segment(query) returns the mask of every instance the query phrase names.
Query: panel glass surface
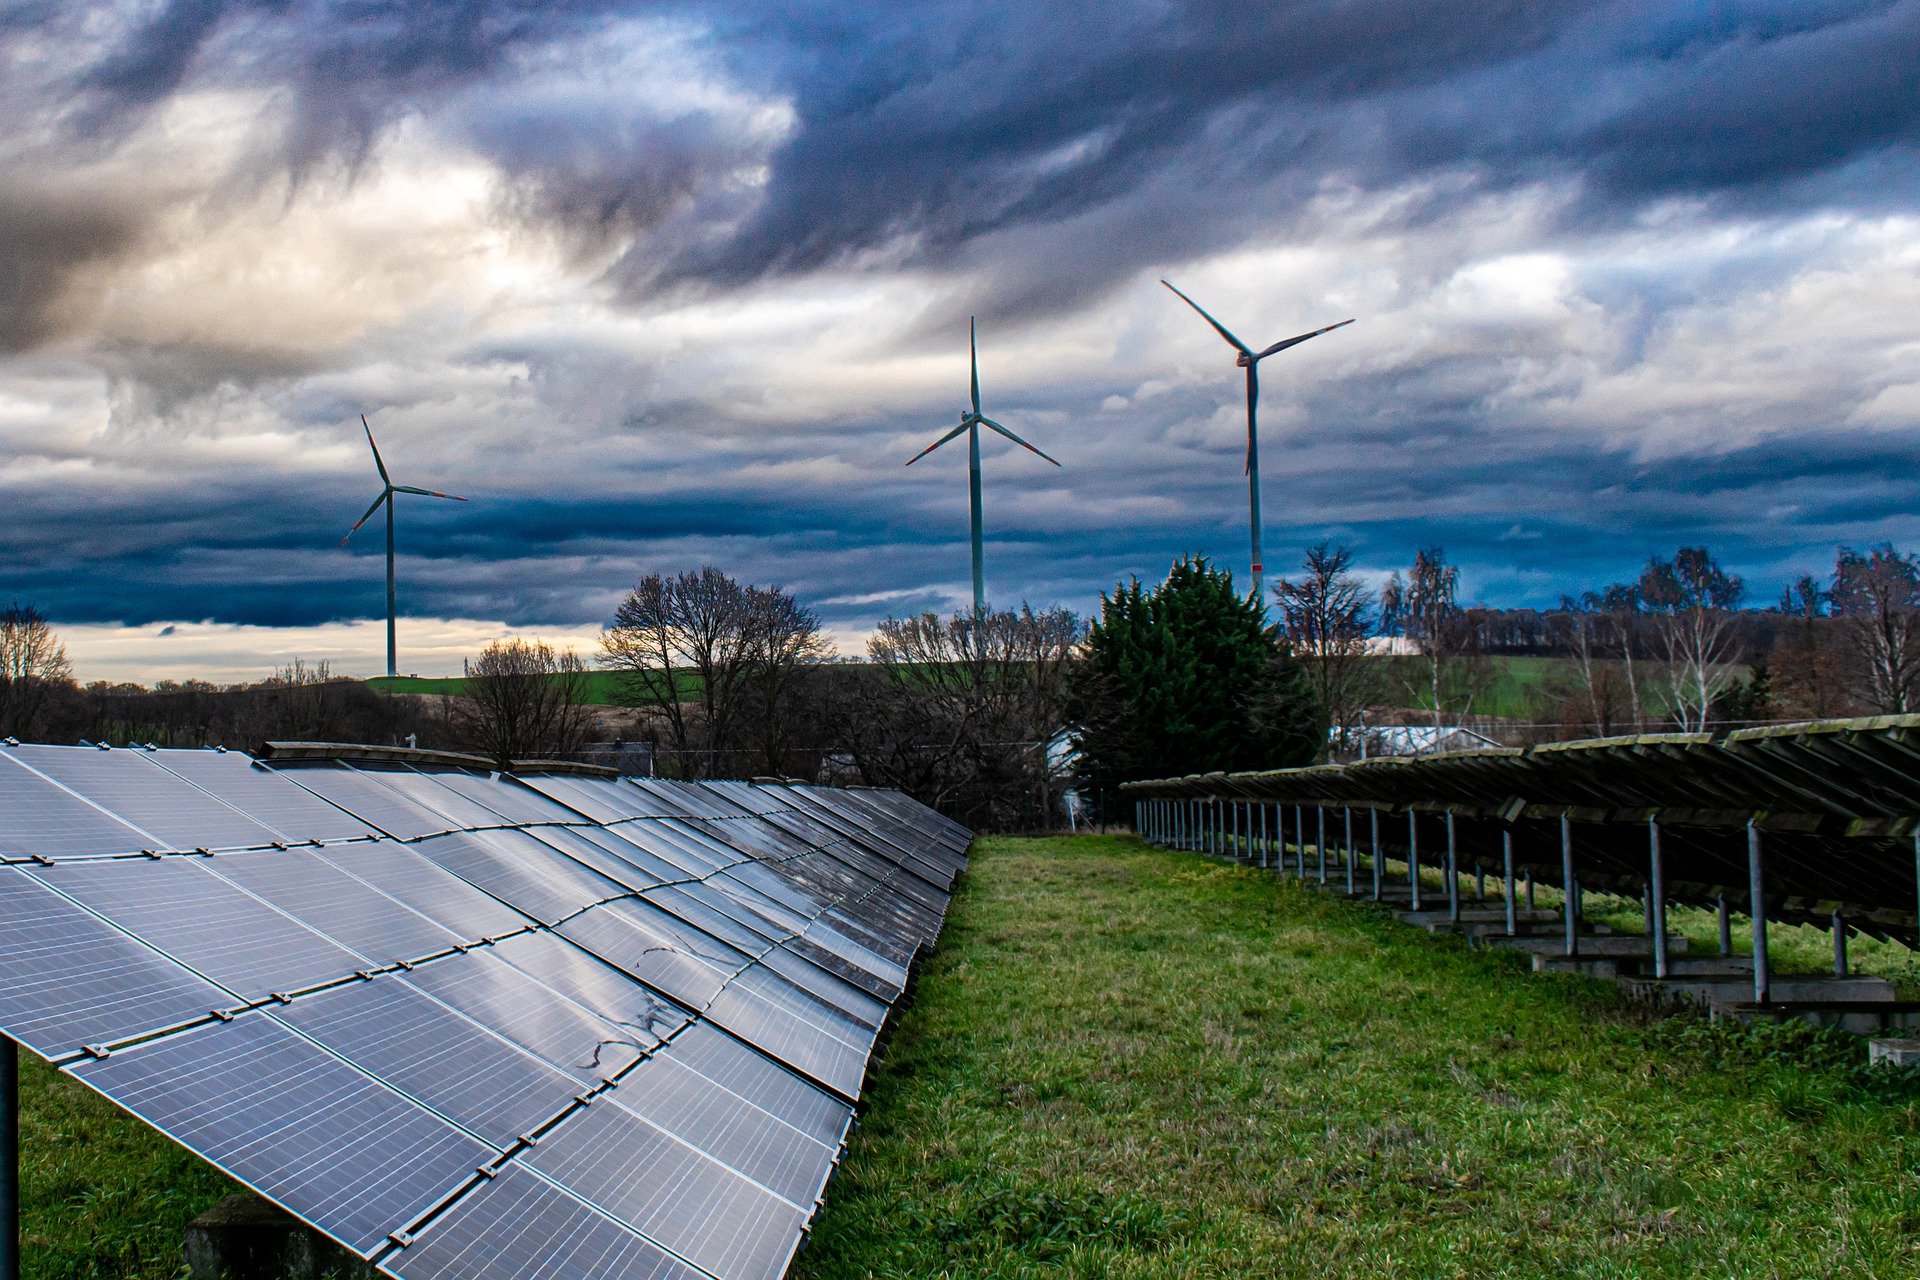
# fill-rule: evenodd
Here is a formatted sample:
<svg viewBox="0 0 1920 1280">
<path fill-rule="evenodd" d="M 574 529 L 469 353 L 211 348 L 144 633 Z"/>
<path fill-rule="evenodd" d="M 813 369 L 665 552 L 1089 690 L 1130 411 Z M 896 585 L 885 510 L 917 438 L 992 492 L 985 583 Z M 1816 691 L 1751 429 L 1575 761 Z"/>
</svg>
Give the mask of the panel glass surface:
<svg viewBox="0 0 1920 1280">
<path fill-rule="evenodd" d="M 457 824 L 381 784 L 375 776 L 338 765 L 276 765 L 280 775 L 332 802 L 369 825 L 396 839 L 411 840 L 453 829 Z"/>
<path fill-rule="evenodd" d="M 557 823 L 580 823 L 583 816 L 513 778 L 499 776 L 485 777 L 458 771 L 437 771 L 429 774 L 438 785 L 454 790 L 515 823 L 524 824 Z"/>
<path fill-rule="evenodd" d="M 553 924 L 576 913 L 592 903 L 629 892 L 623 886 L 592 871 L 523 832 L 508 830 L 457 833 L 426 840 L 414 846 L 422 855 L 449 872 L 543 923 Z"/>
<path fill-rule="evenodd" d="M 735 967 L 725 959 L 733 952 L 715 941 L 700 945 L 691 941 L 693 932 L 652 908 L 636 912 L 634 903 L 605 903 L 565 922 L 558 931 L 596 956 L 692 1008 L 702 1008 L 714 997 Z"/>
<path fill-rule="evenodd" d="M 847 1105 L 812 1083 L 713 1027 L 697 1023 L 680 1033 L 659 1053 L 662 1058 L 674 1061 L 781 1119 L 821 1143 L 837 1147 L 844 1134 L 850 1112 Z"/>
<path fill-rule="evenodd" d="M 790 1010 L 731 986 L 720 993 L 704 1012 L 709 1020 L 795 1069 L 849 1098 L 857 1098 L 864 1077 L 866 1050 L 845 1043 Z"/>
<path fill-rule="evenodd" d="M 203 864 L 221 878 L 233 882 L 377 966 L 421 958 L 478 937 L 463 938 L 335 866 L 311 849 L 226 854 Z"/>
<path fill-rule="evenodd" d="M 624 819 L 649 815 L 652 811 L 644 798 L 613 780 L 589 777 L 552 775 L 532 775 L 522 780 L 541 793 L 597 822 L 610 823 Z"/>
<path fill-rule="evenodd" d="M 685 1024 L 689 1018 L 684 1010 L 626 974 L 552 932 L 540 931 L 504 940 L 492 948 L 491 952 L 537 981 L 614 1024 L 650 1047 Z"/>
<path fill-rule="evenodd" d="M 523 1160 L 542 1173 L 722 1280 L 778 1280 L 798 1242 L 803 1212 L 706 1155 L 673 1138 L 612 1101 L 603 1099 L 569 1116 Z"/>
<path fill-rule="evenodd" d="M 182 850 L 266 847 L 280 838 L 278 834 L 154 763 L 147 751 L 135 749 L 106 750 L 66 747 L 25 745 L 11 749 L 15 758 L 158 840 L 153 848 Z"/>
<path fill-rule="evenodd" d="M 658 1041 L 642 1022 L 638 1027 L 618 1025 L 571 1001 L 555 999 L 557 993 L 515 967 L 489 953 L 491 948 L 433 961 L 410 972 L 405 980 L 585 1084 L 611 1075 L 632 1064 Z"/>
<path fill-rule="evenodd" d="M 176 1024 L 235 1004 L 235 998 L 105 924 L 13 868 L 0 868 L 0 1030 L 49 1058 Z"/>
<path fill-rule="evenodd" d="M 561 1111 L 580 1087 L 578 1081 L 445 1007 L 394 976 L 384 975 L 305 996 L 272 1010 L 273 1016 L 501 1149 Z"/>
<path fill-rule="evenodd" d="M 614 1092 L 615 1099 L 650 1122 L 800 1206 L 809 1207 L 818 1199 L 837 1153 L 837 1146 L 819 1140 L 663 1053 L 645 1061 L 624 1077 Z M 851 1117 L 851 1109 L 838 1104 L 842 1129 Z"/>
<path fill-rule="evenodd" d="M 559 826 L 542 826 L 526 831 L 530 835 L 632 891 L 644 890 L 668 879 L 679 879 L 681 872 L 623 841 L 611 837 L 601 828 L 571 828 Z"/>
<path fill-rule="evenodd" d="M 36 870 L 35 875 L 209 979 L 250 1000 L 346 977 L 366 965 L 364 960 L 209 872 L 202 857 L 174 856 L 164 858 L 65 863 Z"/>
<path fill-rule="evenodd" d="M 364 1255 L 467 1177 L 491 1153 L 487 1147 L 257 1012 L 72 1066 L 71 1073 L 185 1146 Z"/>
<path fill-rule="evenodd" d="M 634 1232 L 590 1208 L 533 1173 L 510 1166 L 497 1177 L 471 1191 L 425 1229 L 414 1243 L 383 1261 L 383 1266 L 403 1280 L 707 1280 L 697 1270 L 674 1258 Z"/>
<path fill-rule="evenodd" d="M 171 750 L 152 753 L 151 760 L 279 833 L 281 839 L 290 842 L 337 842 L 374 836 L 376 831 L 341 810 L 239 752 Z"/>
<path fill-rule="evenodd" d="M 328 848 L 318 852 L 321 858 L 434 920 L 447 930 L 467 940 L 501 936 L 531 926 L 532 920 L 420 856 L 415 847 L 384 842 Z"/>
<path fill-rule="evenodd" d="M 17 857 L 54 857 L 137 852 L 161 844 L 157 836 L 136 830 L 67 791 L 13 759 L 6 749 L 0 751 L 0 855 Z"/>
<path fill-rule="evenodd" d="M 509 820 L 477 799 L 442 783 L 449 773 L 440 770 L 422 771 L 403 765 L 380 765 L 368 763 L 354 763 L 354 770 L 372 777 L 411 801 L 444 817 L 451 827 L 467 829 L 508 825 Z"/>
</svg>

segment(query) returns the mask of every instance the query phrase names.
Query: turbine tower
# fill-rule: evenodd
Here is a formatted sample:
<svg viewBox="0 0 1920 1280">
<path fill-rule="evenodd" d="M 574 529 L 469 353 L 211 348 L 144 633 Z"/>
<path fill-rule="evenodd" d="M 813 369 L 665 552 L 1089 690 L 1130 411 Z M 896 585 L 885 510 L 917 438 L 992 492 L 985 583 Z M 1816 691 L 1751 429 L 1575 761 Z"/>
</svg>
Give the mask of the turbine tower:
<svg viewBox="0 0 1920 1280">
<path fill-rule="evenodd" d="M 464 502 L 465 498 L 416 487 L 394 484 L 379 453 L 366 420 L 362 414 L 362 422 L 383 487 L 381 494 L 339 544 L 344 548 L 350 539 L 384 504 L 386 508 L 386 592 L 387 614 L 387 675 L 391 677 L 397 674 L 394 495 L 404 493 Z"/>
<path fill-rule="evenodd" d="M 1264 611 L 1262 547 L 1262 522 L 1257 431 L 1258 363 L 1267 357 L 1353 322 L 1350 319 L 1278 342 L 1258 352 L 1252 350 L 1189 297 L 1163 278 L 1162 283 L 1190 306 L 1203 318 L 1237 351 L 1236 364 L 1246 370 L 1247 402 L 1247 444 L 1245 468 L 1249 483 L 1253 598 Z"/>
<path fill-rule="evenodd" d="M 966 431 L 969 438 L 972 585 L 975 617 L 985 613 L 981 462 L 978 429 L 984 425 L 1056 466 L 1061 464 L 999 423 L 984 416 L 981 405 L 974 323 L 970 316 L 969 335 L 971 366 L 971 411 L 961 411 L 959 424 L 907 462 L 907 467 Z"/>
</svg>

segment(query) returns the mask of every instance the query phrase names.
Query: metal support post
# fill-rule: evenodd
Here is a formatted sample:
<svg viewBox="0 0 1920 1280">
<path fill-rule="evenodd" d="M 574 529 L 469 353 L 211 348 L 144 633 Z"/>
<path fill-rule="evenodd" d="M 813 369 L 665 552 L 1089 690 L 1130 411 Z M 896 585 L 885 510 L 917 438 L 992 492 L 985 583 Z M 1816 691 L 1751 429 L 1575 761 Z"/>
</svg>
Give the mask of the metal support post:
<svg viewBox="0 0 1920 1280">
<path fill-rule="evenodd" d="M 1511 937 L 1517 934 L 1515 879 L 1511 830 L 1507 829 L 1502 831 L 1505 918 L 1507 935 Z"/>
<path fill-rule="evenodd" d="M 0 1280 L 20 1280 L 20 1240 L 18 1046 L 13 1039 L 0 1034 Z"/>
<path fill-rule="evenodd" d="M 1526 910 L 1531 911 L 1536 910 L 1534 875 L 1529 869 L 1524 876 L 1524 894 Z"/>
<path fill-rule="evenodd" d="M 1349 898 L 1354 897 L 1356 893 L 1355 876 L 1355 852 L 1353 838 L 1352 809 L 1347 805 L 1344 809 L 1345 839 L 1344 846 L 1344 857 L 1347 883 L 1346 891 Z"/>
<path fill-rule="evenodd" d="M 1832 944 L 1833 948 L 1833 967 L 1835 976 L 1845 978 L 1849 972 L 1847 928 L 1841 909 L 1835 908 L 1831 915 Z"/>
<path fill-rule="evenodd" d="M 1372 896 L 1375 901 L 1381 900 L 1383 891 L 1382 880 L 1382 856 L 1379 829 L 1379 809 L 1370 807 L 1372 891 Z"/>
<path fill-rule="evenodd" d="M 1417 813 L 1409 809 L 1408 814 L 1409 829 L 1408 834 L 1409 845 L 1408 870 L 1410 889 L 1410 906 L 1412 911 L 1419 911 L 1421 907 L 1421 886 L 1420 882 L 1417 837 Z"/>
<path fill-rule="evenodd" d="M 1666 907 L 1662 852 L 1659 827 L 1656 819 L 1649 819 L 1649 840 L 1650 874 L 1648 887 L 1652 942 L 1654 950 L 1655 975 L 1658 980 L 1669 977 L 1669 962 L 1667 950 Z"/>
<path fill-rule="evenodd" d="M 1750 906 L 1753 941 L 1753 986 L 1755 1003 L 1765 1005 L 1769 1000 L 1769 971 L 1767 951 L 1767 917 L 1764 890 L 1764 874 L 1761 835 L 1752 819 L 1747 823 Z"/>
<path fill-rule="evenodd" d="M 1322 886 L 1327 885 L 1327 863 L 1325 811 L 1324 806 L 1316 805 L 1317 824 L 1316 847 L 1318 863 L 1318 883 Z"/>
<path fill-rule="evenodd" d="M 1577 956 L 1578 918 L 1577 887 L 1574 876 L 1570 820 L 1564 813 L 1561 818 L 1562 872 L 1565 955 L 1570 958 Z"/>
<path fill-rule="evenodd" d="M 1295 804 L 1295 844 L 1298 878 L 1302 880 L 1306 879 L 1306 866 L 1305 855 L 1306 851 L 1303 807 Z"/>
<path fill-rule="evenodd" d="M 1732 955 L 1732 942 L 1730 913 L 1726 894 L 1720 893 L 1716 899 L 1719 953 L 1723 957 Z"/>
<path fill-rule="evenodd" d="M 1486 899 L 1485 869 L 1483 863 L 1477 861 L 1474 865 L 1476 886 L 1476 898 L 1482 902 Z"/>
<path fill-rule="evenodd" d="M 1265 868 L 1269 865 L 1270 857 L 1270 845 L 1268 819 L 1268 805 L 1262 804 L 1258 806 L 1259 812 L 1259 827 L 1260 867 Z"/>
<path fill-rule="evenodd" d="M 1446 878 L 1447 884 L 1449 921 L 1458 923 L 1460 915 L 1454 815 L 1450 809 L 1446 815 Z"/>
</svg>

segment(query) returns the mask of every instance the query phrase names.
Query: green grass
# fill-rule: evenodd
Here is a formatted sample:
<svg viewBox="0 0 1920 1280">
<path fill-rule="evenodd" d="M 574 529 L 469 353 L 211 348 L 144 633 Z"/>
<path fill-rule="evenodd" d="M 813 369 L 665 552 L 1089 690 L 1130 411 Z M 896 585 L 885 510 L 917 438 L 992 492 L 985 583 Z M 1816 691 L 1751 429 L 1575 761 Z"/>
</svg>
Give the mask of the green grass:
<svg viewBox="0 0 1920 1280">
<path fill-rule="evenodd" d="M 182 1233 L 186 1223 L 225 1196 L 241 1190 L 213 1168 L 25 1051 L 20 1054 L 22 1241 L 23 1275 L 31 1280 L 59 1280 L 110 1277 L 170 1278 L 182 1272 Z"/>
<path fill-rule="evenodd" d="M 466 677 L 447 677 L 383 676 L 366 680 L 368 686 L 383 693 L 435 696 L 464 696 L 467 684 Z M 587 673 L 587 694 L 584 700 L 589 705 L 623 706 L 621 677 L 615 672 L 594 670 Z M 699 686 L 684 677 L 679 683 L 683 694 L 691 694 Z"/>
<path fill-rule="evenodd" d="M 1372 908 L 1332 900 L 1260 872 L 1112 838 L 985 841 L 869 1095 L 869 1109 L 795 1274 L 800 1277 L 1675 1276 L 1894 1276 L 1920 1268 L 1919 1094 L 1910 1083 L 1853 1068 L 1860 1042 L 1797 1028 L 1733 1034 L 1692 1019 L 1645 1023 L 1604 983 L 1527 972 L 1523 958 L 1418 935 Z"/>
</svg>

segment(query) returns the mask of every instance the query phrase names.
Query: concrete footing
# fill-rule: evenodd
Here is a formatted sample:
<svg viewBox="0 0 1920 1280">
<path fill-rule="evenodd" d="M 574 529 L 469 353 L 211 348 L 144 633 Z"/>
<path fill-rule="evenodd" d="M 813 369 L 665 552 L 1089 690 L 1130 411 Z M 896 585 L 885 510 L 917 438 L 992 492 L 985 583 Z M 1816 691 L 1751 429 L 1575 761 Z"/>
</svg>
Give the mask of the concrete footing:
<svg viewBox="0 0 1920 1280">
<path fill-rule="evenodd" d="M 1869 1060 L 1872 1065 L 1886 1065 L 1896 1067 L 1906 1067 L 1920 1065 L 1920 1040 L 1904 1038 L 1875 1038 L 1869 1042 Z"/>
<path fill-rule="evenodd" d="M 377 1280 L 373 1266 L 256 1194 L 229 1196 L 190 1222 L 185 1229 L 183 1245 L 187 1270 L 191 1280 Z"/>
</svg>

